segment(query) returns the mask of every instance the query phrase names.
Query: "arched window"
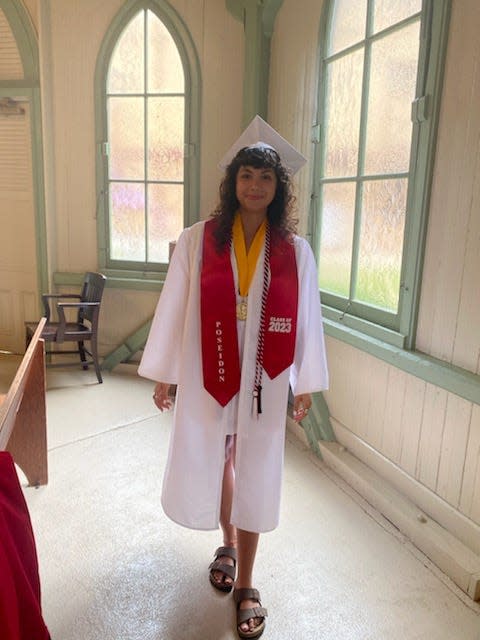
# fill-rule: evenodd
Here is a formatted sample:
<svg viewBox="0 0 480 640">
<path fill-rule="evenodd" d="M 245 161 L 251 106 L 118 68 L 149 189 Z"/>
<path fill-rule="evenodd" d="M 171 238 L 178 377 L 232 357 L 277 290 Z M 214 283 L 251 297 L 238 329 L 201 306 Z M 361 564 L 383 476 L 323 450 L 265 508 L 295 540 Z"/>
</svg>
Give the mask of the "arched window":
<svg viewBox="0 0 480 640">
<path fill-rule="evenodd" d="M 331 0 L 326 11 L 322 43 L 319 112 L 319 129 L 315 193 L 318 203 L 314 234 L 319 266 L 319 283 L 327 318 L 402 347 L 413 347 L 430 178 L 433 158 L 433 141 L 437 118 L 443 53 L 445 45 L 448 2 L 427 0 Z"/>
<path fill-rule="evenodd" d="M 138 271 L 159 271 L 165 268 L 169 258 L 169 243 L 177 239 L 182 229 L 196 219 L 198 192 L 196 185 L 198 174 L 197 124 L 199 111 L 198 72 L 193 47 L 185 29 L 172 9 L 160 2 L 136 2 L 128 4 L 106 38 L 97 71 L 101 102 L 99 158 L 100 167 L 99 200 L 101 205 L 100 230 L 101 267 Z"/>
</svg>

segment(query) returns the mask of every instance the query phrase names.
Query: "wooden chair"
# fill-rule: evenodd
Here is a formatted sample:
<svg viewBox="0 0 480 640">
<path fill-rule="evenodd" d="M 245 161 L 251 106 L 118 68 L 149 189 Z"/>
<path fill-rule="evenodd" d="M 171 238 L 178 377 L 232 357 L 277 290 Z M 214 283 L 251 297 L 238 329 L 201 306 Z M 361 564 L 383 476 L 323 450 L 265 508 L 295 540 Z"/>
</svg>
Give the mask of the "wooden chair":
<svg viewBox="0 0 480 640">
<path fill-rule="evenodd" d="M 62 349 L 56 350 L 51 349 L 47 350 L 47 356 L 78 354 L 80 358 L 80 363 L 84 370 L 93 363 L 99 384 L 103 382 L 98 359 L 97 344 L 98 325 L 101 302 L 106 279 L 105 275 L 87 271 L 80 294 L 42 294 L 42 301 L 44 306 L 46 322 L 40 337 L 47 343 L 55 343 L 60 344 L 71 342 L 77 343 L 77 349 L 67 350 Z M 27 346 L 36 331 L 38 322 L 25 322 Z M 46 367 L 78 366 L 76 362 L 58 363 L 53 363 L 49 357 Z M 58 317 L 58 321 L 51 321 L 52 313 L 50 301 L 55 301 L 55 307 Z M 72 309 L 76 311 L 76 318 L 73 322 L 68 316 Z M 85 341 L 90 341 L 90 351 L 85 346 Z"/>
</svg>

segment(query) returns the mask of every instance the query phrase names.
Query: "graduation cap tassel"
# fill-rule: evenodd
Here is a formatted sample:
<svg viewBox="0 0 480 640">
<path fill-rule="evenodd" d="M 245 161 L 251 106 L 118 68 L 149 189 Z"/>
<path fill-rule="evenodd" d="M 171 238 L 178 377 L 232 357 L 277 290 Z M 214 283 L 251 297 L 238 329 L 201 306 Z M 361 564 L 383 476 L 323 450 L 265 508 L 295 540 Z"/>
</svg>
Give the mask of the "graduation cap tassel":
<svg viewBox="0 0 480 640">
<path fill-rule="evenodd" d="M 262 391 L 262 387 L 261 385 L 257 385 L 256 390 L 257 410 L 257 415 L 262 413 L 262 400 L 261 395 Z"/>
</svg>

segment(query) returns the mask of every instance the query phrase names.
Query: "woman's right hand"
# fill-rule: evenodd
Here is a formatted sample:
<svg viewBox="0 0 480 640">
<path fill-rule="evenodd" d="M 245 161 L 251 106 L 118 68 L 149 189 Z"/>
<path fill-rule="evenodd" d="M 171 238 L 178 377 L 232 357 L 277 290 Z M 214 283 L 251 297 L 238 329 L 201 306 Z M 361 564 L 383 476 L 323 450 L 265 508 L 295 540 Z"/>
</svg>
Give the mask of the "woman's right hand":
<svg viewBox="0 0 480 640">
<path fill-rule="evenodd" d="M 170 384 L 168 383 L 159 382 L 155 385 L 153 397 L 155 405 L 162 411 L 171 409 L 172 405 L 172 399 L 169 395 Z"/>
</svg>

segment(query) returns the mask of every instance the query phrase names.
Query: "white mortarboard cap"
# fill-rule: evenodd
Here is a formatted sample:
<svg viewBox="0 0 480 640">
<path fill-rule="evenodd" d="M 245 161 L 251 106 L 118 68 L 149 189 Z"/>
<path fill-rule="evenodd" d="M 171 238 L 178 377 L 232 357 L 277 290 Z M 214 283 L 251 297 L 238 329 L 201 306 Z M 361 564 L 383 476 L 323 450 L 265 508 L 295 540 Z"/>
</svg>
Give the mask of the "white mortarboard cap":
<svg viewBox="0 0 480 640">
<path fill-rule="evenodd" d="M 307 162 L 306 158 L 301 154 L 273 128 L 258 115 L 256 115 L 251 122 L 221 160 L 218 167 L 225 169 L 230 163 L 238 152 L 245 147 L 271 147 L 275 149 L 279 155 L 283 165 L 293 175 Z"/>
</svg>

